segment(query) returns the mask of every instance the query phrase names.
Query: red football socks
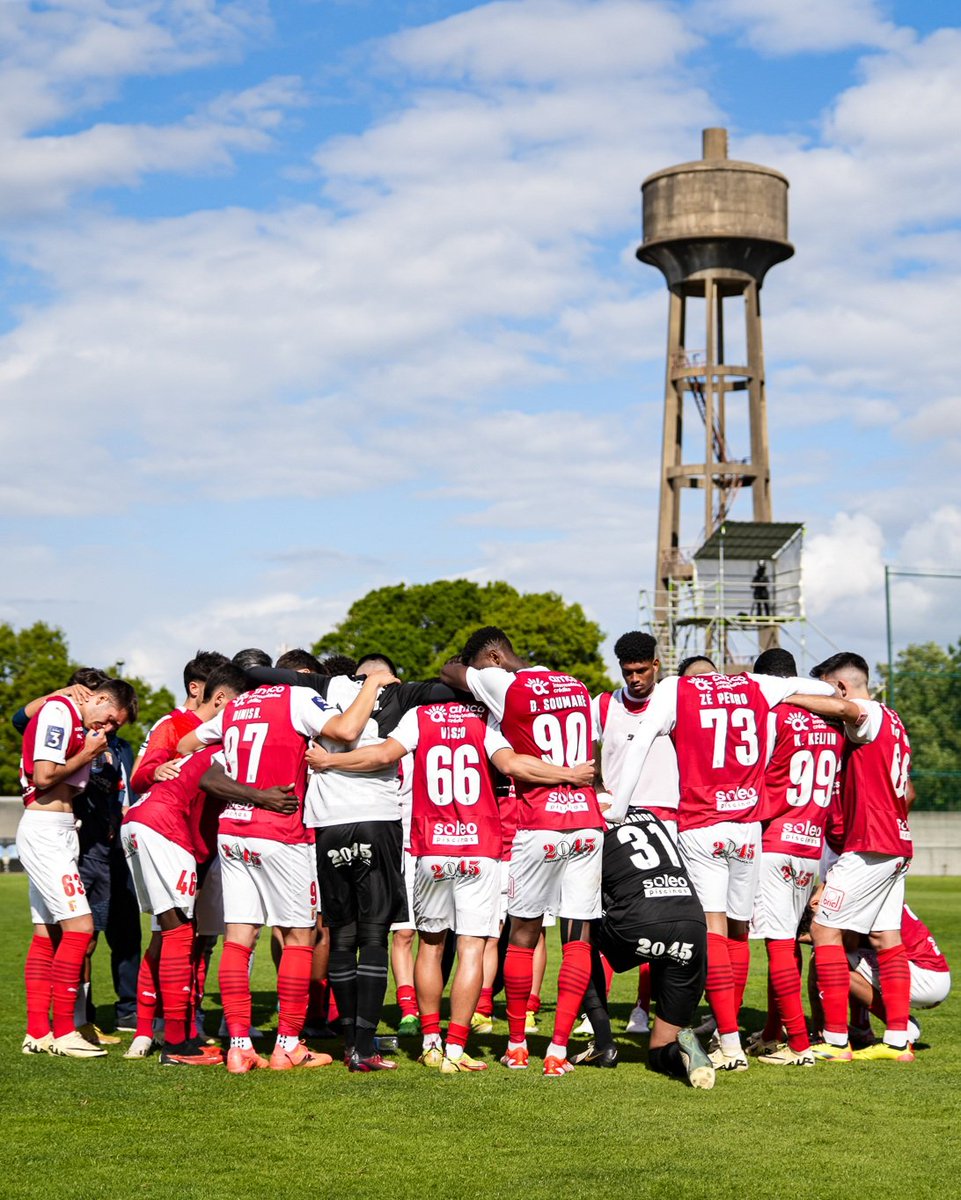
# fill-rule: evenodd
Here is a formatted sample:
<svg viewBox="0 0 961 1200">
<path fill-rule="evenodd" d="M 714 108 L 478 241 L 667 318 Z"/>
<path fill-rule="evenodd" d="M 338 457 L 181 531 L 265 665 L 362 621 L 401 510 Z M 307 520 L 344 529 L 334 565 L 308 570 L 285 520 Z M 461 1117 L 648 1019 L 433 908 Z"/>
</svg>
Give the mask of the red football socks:
<svg viewBox="0 0 961 1200">
<path fill-rule="evenodd" d="M 61 936 L 60 943 L 53 957 L 52 970 L 52 1030 L 55 1038 L 71 1032 L 75 1027 L 75 1007 L 87 948 L 92 939 L 92 934 L 75 931 L 64 931 Z"/>
<path fill-rule="evenodd" d="M 400 1010 L 402 1018 L 409 1016 L 418 1016 L 418 1007 L 415 989 L 412 985 L 403 985 L 397 987 L 396 992 L 397 1000 Z"/>
<path fill-rule="evenodd" d="M 33 1038 L 42 1038 L 51 1032 L 50 1010 L 52 997 L 54 949 L 51 939 L 34 934 L 25 961 L 24 969 L 27 1015 L 27 1034 Z"/>
<path fill-rule="evenodd" d="M 469 1028 L 468 1026 L 450 1022 L 448 1028 L 447 1041 L 448 1045 L 460 1046 L 465 1048 L 469 1033 Z"/>
<path fill-rule="evenodd" d="M 743 998 L 750 970 L 750 962 L 751 958 L 750 945 L 746 933 L 743 937 L 733 938 L 727 937 L 729 959 L 730 959 L 733 980 L 735 1007 L 736 1013 L 739 1013 L 743 1003 Z"/>
<path fill-rule="evenodd" d="M 828 944 L 815 946 L 814 951 L 818 990 L 824 1014 L 824 1029 L 838 1037 L 844 1036 L 846 1042 L 848 1033 L 848 999 L 850 975 L 846 952 L 842 945 Z"/>
<path fill-rule="evenodd" d="M 138 974 L 137 987 L 137 1013 L 136 1036 L 152 1038 L 154 1021 L 157 1012 L 159 991 L 159 957 L 154 957 L 148 953 L 142 958 Z"/>
<path fill-rule="evenodd" d="M 738 1011 L 727 937 L 721 934 L 707 932 L 708 967 L 705 989 L 705 994 L 716 1021 L 719 1034 L 738 1033 Z"/>
<path fill-rule="evenodd" d="M 566 1046 L 574 1024 L 582 1008 L 584 998 L 591 976 L 591 958 L 590 943 L 580 940 L 573 940 L 564 944 L 562 950 L 562 961 L 558 976 L 558 991 L 552 1042 L 558 1046 Z"/>
<path fill-rule="evenodd" d="M 801 977 L 795 952 L 797 943 L 792 939 L 768 939 L 767 944 L 769 963 L 769 985 L 774 993 L 779 1020 L 786 1032 L 789 1047 L 798 1053 L 809 1048 L 809 1039 L 802 1005 L 801 988 Z"/>
<path fill-rule="evenodd" d="M 314 948 L 310 945 L 287 945 L 283 950 L 277 976 L 277 988 L 279 1011 L 277 1033 L 279 1037 L 300 1037 L 306 1019 Z"/>
<path fill-rule="evenodd" d="M 178 1045 L 186 1039 L 186 1026 L 192 998 L 192 958 L 194 935 L 193 925 L 187 923 L 170 930 L 163 931 L 159 965 L 159 983 L 164 1013 L 164 1037 L 167 1044 Z"/>
<path fill-rule="evenodd" d="M 910 1010 L 910 977 L 909 962 L 903 943 L 878 952 L 877 956 L 880 988 L 886 1012 L 886 1028 L 893 1033 L 906 1034 Z"/>
<path fill-rule="evenodd" d="M 421 1031 L 424 1036 L 436 1035 L 440 1036 L 441 1024 L 440 1012 L 435 1013 L 422 1013 L 420 1019 Z"/>
<path fill-rule="evenodd" d="M 492 1016 L 494 1006 L 493 997 L 493 987 L 490 988 L 482 988 L 480 994 L 476 1008 L 477 1013 L 487 1016 Z"/>
<path fill-rule="evenodd" d="M 539 1012 L 541 1005 L 541 1000 L 539 994 L 531 993 L 527 1002 L 527 1010 L 535 1014 Z"/>
<path fill-rule="evenodd" d="M 247 1038 L 250 1032 L 252 1004 L 249 980 L 249 966 L 252 948 L 230 941 L 225 940 L 219 970 L 219 982 L 224 1016 L 230 1037 Z"/>
<path fill-rule="evenodd" d="M 638 973 L 637 1006 L 641 1007 L 646 1012 L 650 1013 L 651 993 L 651 976 L 650 963 L 644 963 L 639 966 Z"/>
<path fill-rule="evenodd" d="M 533 971 L 534 949 L 509 944 L 506 955 L 503 972 L 510 1042 L 518 1043 L 525 1041 L 526 1014 L 530 1006 Z"/>
</svg>

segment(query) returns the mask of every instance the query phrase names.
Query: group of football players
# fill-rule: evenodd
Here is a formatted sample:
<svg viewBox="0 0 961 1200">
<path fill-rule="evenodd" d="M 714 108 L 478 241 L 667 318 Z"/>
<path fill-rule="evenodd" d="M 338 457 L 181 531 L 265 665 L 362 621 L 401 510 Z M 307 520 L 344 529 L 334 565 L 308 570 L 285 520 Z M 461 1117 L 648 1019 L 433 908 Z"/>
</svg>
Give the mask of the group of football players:
<svg viewBox="0 0 961 1200">
<path fill-rule="evenodd" d="M 627 632 L 614 646 L 625 685 L 593 698 L 583 683 L 560 670 L 525 662 L 502 629 L 478 629 L 433 682 L 400 682 L 387 655 L 319 660 L 299 649 L 273 662 L 262 650 L 198 654 L 185 669 L 186 700 L 152 728 L 126 783 L 119 836 L 142 913 L 151 914 L 154 933 L 139 969 L 135 1036 L 124 1057 L 146 1058 L 157 1042 L 164 1065 L 286 1070 L 326 1066 L 333 1058 L 307 1044 L 313 1033 L 339 1033 L 348 1070 L 367 1073 L 397 1069 L 388 1041 L 378 1038 L 392 955 L 403 1033 L 421 1033 L 421 1064 L 446 1074 L 485 1071 L 487 1062 L 466 1052 L 470 1036 L 492 1032 L 495 987 L 502 980 L 508 1029 L 503 1067 L 527 1070 L 545 960 L 544 924 L 559 924 L 561 950 L 553 1031 L 543 1059 L 544 1076 L 618 1064 L 607 999 L 612 972 L 638 970 L 638 993 L 627 1031 L 649 1033 L 648 1066 L 700 1088 L 713 1087 L 716 1071 L 745 1071 L 751 1057 L 781 1067 L 884 1058 L 910 1063 L 918 1033 L 910 1008 L 932 1007 L 947 996 L 951 977 L 933 937 L 903 902 L 910 857 L 910 741 L 896 713 L 870 696 L 867 663 L 856 653 L 835 654 L 802 679 L 788 651 L 763 651 L 750 672 L 721 673 L 708 658 L 688 659 L 663 680 L 653 637 Z M 24 811 L 17 846 L 28 877 L 34 934 L 26 957 L 27 1053 L 97 1058 L 107 1051 L 78 1017 L 83 967 L 94 929 L 80 869 L 73 802 L 119 726 L 136 717 L 136 695 L 124 681 L 75 683 L 27 705 L 23 750 Z M 277 968 L 278 1032 L 269 1058 L 253 1048 L 251 958 L 265 926 Z M 768 1023 L 741 1044 L 740 1013 L 750 965 L 750 938 L 764 939 L 768 963 Z M 205 1037 L 200 1008 L 211 950 L 222 933 L 219 979 L 226 1046 Z M 801 940 L 811 941 L 812 1036 L 802 1005 Z M 581 1013 L 594 1039 L 571 1060 L 567 1045 Z M 455 954 L 445 1038 L 440 1001 Z M 702 995 L 711 1009 L 700 1036 L 691 1028 Z M 882 1040 L 873 1039 L 869 1012 L 885 1022 Z"/>
</svg>

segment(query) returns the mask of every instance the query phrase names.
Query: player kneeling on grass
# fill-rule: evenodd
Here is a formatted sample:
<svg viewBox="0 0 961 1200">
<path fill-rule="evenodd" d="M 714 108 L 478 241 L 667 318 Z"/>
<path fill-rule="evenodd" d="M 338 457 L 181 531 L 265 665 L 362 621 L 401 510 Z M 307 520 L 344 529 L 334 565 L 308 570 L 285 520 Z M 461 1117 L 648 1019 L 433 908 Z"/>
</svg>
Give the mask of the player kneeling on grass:
<svg viewBox="0 0 961 1200">
<path fill-rule="evenodd" d="M 120 680 L 108 680 L 87 697 L 77 700 L 63 694 L 47 698 L 24 732 L 21 771 L 25 811 L 17 832 L 17 848 L 29 881 L 29 899 L 34 930 L 24 969 L 27 1003 L 27 1030 L 22 1051 L 84 1058 L 104 1056 L 105 1050 L 87 1041 L 75 1027 L 75 1008 L 86 952 L 94 933 L 93 919 L 78 867 L 79 844 L 72 800 L 86 786 L 93 761 L 107 749 L 107 736 L 137 716 L 137 698 L 132 686 Z"/>
<path fill-rule="evenodd" d="M 337 755 L 311 750 L 310 761 L 320 771 L 331 765 L 342 771 L 375 771 L 399 761 L 409 752 L 413 753 L 411 848 L 415 857 L 414 916 L 421 943 L 415 966 L 415 983 L 424 1041 L 420 1062 L 448 1074 L 486 1070 L 488 1065 L 465 1054 L 465 1047 L 482 986 L 484 952 L 489 938 L 497 939 L 500 911 L 502 835 L 500 811 L 488 762 L 504 774 L 533 783 L 589 785 L 594 775 L 593 762 L 567 769 L 513 751 L 503 737 L 487 727 L 487 710 L 482 704 L 453 702 L 421 706 L 406 713 L 389 737 L 380 744 Z M 442 958 L 448 930 L 456 933 L 458 964 L 451 990 L 451 1013 L 445 1054 L 440 1033 L 440 1002 L 443 989 Z"/>
<path fill-rule="evenodd" d="M 707 933 L 704 913 L 674 844 L 663 824 L 650 812 L 632 808 L 623 823 L 610 828 L 604 836 L 602 867 L 603 916 L 592 925 L 592 981 L 585 996 L 587 1013 L 595 1032 L 595 1040 L 574 1062 L 609 1068 L 617 1065 L 617 1050 L 612 1039 L 600 953 L 616 972 L 628 971 L 644 963 L 650 963 L 652 996 L 657 1007 L 649 1045 L 648 1065 L 654 1071 L 688 1080 L 694 1088 L 710 1089 L 714 1084 L 716 1070 L 689 1025 L 703 992 L 707 968 Z"/>
</svg>

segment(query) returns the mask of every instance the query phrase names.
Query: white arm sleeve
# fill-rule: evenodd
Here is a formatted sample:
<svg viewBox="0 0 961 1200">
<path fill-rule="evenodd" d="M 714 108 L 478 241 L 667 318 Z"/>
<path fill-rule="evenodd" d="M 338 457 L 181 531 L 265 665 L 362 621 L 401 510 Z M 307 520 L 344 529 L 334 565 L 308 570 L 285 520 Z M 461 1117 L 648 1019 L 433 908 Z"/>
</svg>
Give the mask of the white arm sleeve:
<svg viewBox="0 0 961 1200">
<path fill-rule="evenodd" d="M 867 719 L 856 725 L 845 723 L 845 732 L 848 740 L 856 744 L 866 744 L 874 741 L 881 729 L 883 723 L 884 711 L 880 703 L 876 701 L 860 699 L 852 700 L 863 712 L 867 713 Z"/>
<path fill-rule="evenodd" d="M 499 722 L 503 717 L 507 691 L 515 679 L 515 674 L 499 667 L 490 667 L 479 669 L 468 667 L 466 673 L 466 685 L 475 698 L 485 704 Z"/>
<path fill-rule="evenodd" d="M 203 745 L 209 745 L 221 743 L 223 739 L 223 709 L 220 709 L 213 718 L 199 726 L 193 731 Z"/>
<path fill-rule="evenodd" d="M 389 733 L 388 737 L 400 743 L 407 752 L 414 752 L 419 742 L 420 730 L 418 716 L 418 709 L 414 708 L 407 711 L 393 730 Z"/>
<path fill-rule="evenodd" d="M 339 709 L 330 704 L 311 688 L 296 686 L 290 689 L 290 709 L 291 723 L 297 732 L 307 737 L 311 737 L 321 733 L 326 724 L 334 717 L 340 714 Z"/>
<path fill-rule="evenodd" d="M 44 703 L 38 716 L 34 737 L 34 761 L 46 761 L 62 765 L 67 761 L 66 753 L 74 723 L 74 716 L 65 704 L 56 700 L 51 700 Z"/>
<path fill-rule="evenodd" d="M 492 760 L 495 754 L 504 749 L 511 749 L 510 745 L 502 733 L 498 724 L 489 722 L 485 734 L 485 750 L 489 759 Z"/>
<path fill-rule="evenodd" d="M 801 677 L 780 677 L 749 673 L 749 677 L 758 685 L 769 706 L 773 707 L 795 694 L 831 696 L 836 695 L 835 689 L 830 685 L 822 681 Z"/>
<path fill-rule="evenodd" d="M 650 702 L 640 719 L 623 762 L 612 805 L 606 816 L 609 821 L 617 823 L 623 820 L 649 751 L 654 739 L 660 734 L 668 734 L 676 723 L 678 677 L 669 677 L 655 686 Z"/>
</svg>

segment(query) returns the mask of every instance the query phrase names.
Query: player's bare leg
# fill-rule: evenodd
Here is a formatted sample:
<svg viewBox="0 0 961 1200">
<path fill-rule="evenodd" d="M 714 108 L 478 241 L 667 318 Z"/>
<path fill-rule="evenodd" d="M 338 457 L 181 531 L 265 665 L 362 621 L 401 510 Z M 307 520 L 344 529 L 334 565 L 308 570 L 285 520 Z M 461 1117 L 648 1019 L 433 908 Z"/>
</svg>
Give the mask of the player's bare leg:
<svg viewBox="0 0 961 1200">
<path fill-rule="evenodd" d="M 486 1071 L 486 1064 L 471 1058 L 464 1052 L 470 1029 L 470 1020 L 479 998 L 483 979 L 486 938 L 461 934 L 457 938 L 457 951 L 458 963 L 451 990 L 451 1012 L 445 1058 L 441 1066 L 442 1073 L 457 1073 L 463 1071 Z"/>
<path fill-rule="evenodd" d="M 418 1001 L 415 988 L 414 942 L 415 929 L 395 929 L 391 935 L 390 957 L 391 969 L 395 981 L 397 1001 L 401 1014 L 397 1032 L 402 1036 L 416 1035 L 420 1030 L 418 1020 Z"/>
<path fill-rule="evenodd" d="M 504 966 L 504 980 L 509 1030 L 507 1051 L 501 1060 L 504 1065 L 514 1069 L 525 1069 L 529 1064 L 525 1030 L 527 1018 L 528 1004 L 533 988 L 535 950 L 542 935 L 543 917 L 522 918 L 511 916 L 510 939 Z"/>
<path fill-rule="evenodd" d="M 419 1062 L 428 1067 L 439 1067 L 443 1059 L 442 1041 L 440 1027 L 440 1008 L 443 989 L 442 961 L 447 931 L 434 932 L 421 932 L 419 950 L 414 966 L 414 979 L 423 1040 Z"/>
<path fill-rule="evenodd" d="M 498 937 L 487 938 L 484 954 L 483 977 L 481 989 L 475 1012 L 471 1020 L 471 1027 L 474 1032 L 484 1034 L 493 1032 L 493 991 L 498 965 Z"/>
</svg>

